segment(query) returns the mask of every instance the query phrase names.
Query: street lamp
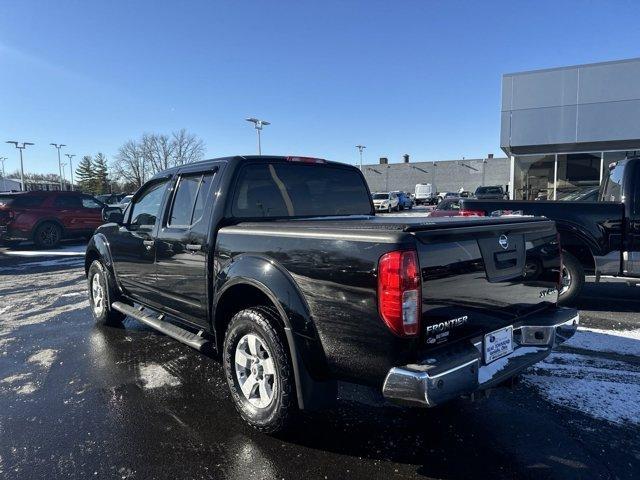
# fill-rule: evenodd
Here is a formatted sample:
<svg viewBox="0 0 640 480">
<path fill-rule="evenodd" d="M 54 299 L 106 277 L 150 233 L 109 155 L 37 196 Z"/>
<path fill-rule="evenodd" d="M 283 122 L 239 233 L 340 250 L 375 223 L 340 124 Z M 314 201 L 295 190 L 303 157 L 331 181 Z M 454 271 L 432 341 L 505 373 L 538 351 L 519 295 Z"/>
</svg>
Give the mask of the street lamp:
<svg viewBox="0 0 640 480">
<path fill-rule="evenodd" d="M 258 149 L 258 155 L 261 155 L 261 133 L 260 133 L 264 125 L 265 126 L 270 125 L 270 122 L 252 117 L 250 118 L 246 118 L 246 121 L 253 123 L 257 133 Z"/>
<path fill-rule="evenodd" d="M 368 147 L 361 145 L 356 145 L 356 147 L 359 151 L 360 161 L 360 169 L 362 172 L 363 154 L 363 150 Z"/>
<path fill-rule="evenodd" d="M 58 153 L 59 172 L 60 174 L 60 188 L 61 192 L 63 190 L 62 175 L 62 171 L 60 155 L 60 149 L 65 146 L 67 145 L 63 144 L 50 143 L 50 145 L 55 147 L 57 149 Z"/>
<path fill-rule="evenodd" d="M 67 153 L 64 155 L 69 159 L 70 169 L 71 190 L 72 192 L 74 189 L 73 168 L 72 158 L 76 155 Z"/>
<path fill-rule="evenodd" d="M 9 144 L 13 144 L 19 150 L 20 154 L 20 171 L 21 187 L 21 191 L 25 191 L 24 175 L 23 160 L 23 155 L 22 151 L 28 146 L 32 146 L 35 144 L 30 142 L 7 141 L 5 142 Z"/>
<path fill-rule="evenodd" d="M 60 164 L 61 170 L 61 192 L 63 188 L 62 186 L 64 181 L 64 168 L 67 164 L 63 162 Z"/>
<path fill-rule="evenodd" d="M 2 164 L 2 177 L 3 181 L 2 190 L 0 190 L 0 191 L 4 191 L 6 188 L 6 183 L 5 168 L 4 163 L 7 159 L 7 157 L 0 157 L 0 161 Z"/>
</svg>

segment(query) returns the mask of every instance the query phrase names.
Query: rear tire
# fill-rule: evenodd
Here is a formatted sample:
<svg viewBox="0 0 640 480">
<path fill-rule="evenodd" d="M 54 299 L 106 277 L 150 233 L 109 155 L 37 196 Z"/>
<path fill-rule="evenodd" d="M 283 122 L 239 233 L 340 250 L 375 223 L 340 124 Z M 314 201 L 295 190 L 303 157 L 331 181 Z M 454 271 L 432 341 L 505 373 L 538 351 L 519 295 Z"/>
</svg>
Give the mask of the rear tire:
<svg viewBox="0 0 640 480">
<path fill-rule="evenodd" d="M 111 305 L 113 301 L 117 298 L 117 293 L 114 281 L 110 273 L 102 264 L 99 260 L 94 260 L 89 269 L 87 278 L 89 295 L 90 306 L 93 316 L 98 324 L 113 326 L 117 326 L 121 325 L 125 315 L 120 312 L 113 309 Z"/>
<path fill-rule="evenodd" d="M 34 236 L 34 242 L 38 248 L 56 248 L 59 246 L 62 235 L 62 230 L 60 226 L 53 222 L 44 222 L 35 229 Z"/>
<path fill-rule="evenodd" d="M 563 251 L 563 269 L 562 273 L 563 285 L 559 293 L 558 303 L 562 305 L 569 305 L 575 303 L 585 283 L 585 274 L 583 266 L 577 258 L 568 252 Z"/>
<path fill-rule="evenodd" d="M 223 348 L 223 367 L 236 409 L 245 422 L 261 432 L 268 433 L 280 432 L 288 427 L 296 410 L 295 397 L 295 388 L 291 361 L 285 338 L 276 328 L 278 316 L 277 311 L 271 307 L 260 306 L 242 310 L 232 318 L 226 333 Z"/>
</svg>

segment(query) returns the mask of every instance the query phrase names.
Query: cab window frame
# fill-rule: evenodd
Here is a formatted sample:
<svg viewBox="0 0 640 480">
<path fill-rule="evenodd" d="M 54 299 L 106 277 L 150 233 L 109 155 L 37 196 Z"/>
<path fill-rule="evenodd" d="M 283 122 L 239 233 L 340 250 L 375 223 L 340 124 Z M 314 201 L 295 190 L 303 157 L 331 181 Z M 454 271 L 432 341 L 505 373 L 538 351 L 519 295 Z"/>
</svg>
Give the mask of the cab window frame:
<svg viewBox="0 0 640 480">
<path fill-rule="evenodd" d="M 151 234 L 153 231 L 158 229 L 160 223 L 158 220 L 162 218 L 162 213 L 164 209 L 167 193 L 169 189 L 172 178 L 171 174 L 147 182 L 136 192 L 126 207 L 127 214 L 125 226 L 127 230 L 134 231 L 140 231 Z M 134 211 L 140 197 L 144 195 L 147 190 L 160 183 L 165 183 L 166 185 L 160 203 L 160 209 L 156 218 L 156 221 L 151 229 L 140 229 L 141 225 L 131 223 Z"/>
</svg>

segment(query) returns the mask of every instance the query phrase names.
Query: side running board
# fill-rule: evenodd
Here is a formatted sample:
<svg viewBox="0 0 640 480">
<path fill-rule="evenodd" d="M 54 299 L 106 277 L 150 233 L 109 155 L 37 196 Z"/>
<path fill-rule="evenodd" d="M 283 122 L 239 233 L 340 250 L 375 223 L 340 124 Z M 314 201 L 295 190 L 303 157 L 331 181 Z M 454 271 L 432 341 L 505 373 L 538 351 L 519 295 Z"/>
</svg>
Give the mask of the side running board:
<svg viewBox="0 0 640 480">
<path fill-rule="evenodd" d="M 143 323 L 168 336 L 202 352 L 210 346 L 209 340 L 178 326 L 163 320 L 162 319 L 163 315 L 157 316 L 147 313 L 127 304 L 120 302 L 113 302 L 112 308 Z"/>
</svg>

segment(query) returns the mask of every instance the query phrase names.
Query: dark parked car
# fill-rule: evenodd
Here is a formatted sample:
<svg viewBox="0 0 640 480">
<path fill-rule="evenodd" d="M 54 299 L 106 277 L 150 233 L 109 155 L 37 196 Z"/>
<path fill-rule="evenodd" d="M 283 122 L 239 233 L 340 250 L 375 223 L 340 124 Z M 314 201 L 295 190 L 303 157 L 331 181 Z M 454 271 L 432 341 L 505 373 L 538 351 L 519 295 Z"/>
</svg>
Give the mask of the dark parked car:
<svg viewBox="0 0 640 480">
<path fill-rule="evenodd" d="M 23 193 L 3 194 L 0 200 L 0 242 L 7 244 L 15 244 L 28 240 L 33 240 L 38 247 L 56 248 L 62 239 L 92 235 L 95 229 L 103 223 L 102 209 L 106 206 L 91 196 L 76 192 L 53 192 L 32 191 Z"/>
<path fill-rule="evenodd" d="M 99 228 L 87 247 L 85 261 L 91 310 L 99 323 L 119 325 L 126 314 L 194 348 L 219 353 L 232 400 L 244 420 L 261 431 L 274 432 L 287 426 L 295 410 L 321 408 L 335 402 L 337 379 L 376 387 L 387 399 L 403 404 L 432 407 L 459 396 L 491 389 L 549 354 L 552 348 L 572 335 L 579 321 L 576 310 L 556 307 L 561 258 L 554 222 L 538 218 L 435 219 L 376 216 L 365 178 L 356 167 L 312 158 L 251 156 L 202 161 L 161 172 L 137 191 L 125 213 L 106 212 L 111 222 Z M 526 261 L 538 261 L 549 268 L 534 280 L 524 277 Z"/>
<path fill-rule="evenodd" d="M 448 197 L 440 202 L 428 215 L 430 217 L 451 217 L 460 215 L 460 198 L 454 197 Z"/>
<path fill-rule="evenodd" d="M 502 186 L 480 186 L 475 190 L 474 197 L 478 199 L 494 199 L 501 200 L 505 199 L 505 194 L 504 190 Z"/>
<path fill-rule="evenodd" d="M 562 302 L 568 303 L 576 299 L 584 283 L 586 274 L 595 275 L 596 281 L 620 281 L 631 284 L 640 284 L 640 158 L 629 158 L 610 165 L 610 171 L 599 194 L 599 202 L 582 202 L 578 205 L 563 201 L 498 201 L 464 200 L 461 209 L 479 212 L 488 215 L 495 215 L 505 211 L 515 211 L 528 215 L 540 215 L 556 221 L 563 248 L 564 265 L 563 274 L 563 285 L 560 298 Z"/>
</svg>

